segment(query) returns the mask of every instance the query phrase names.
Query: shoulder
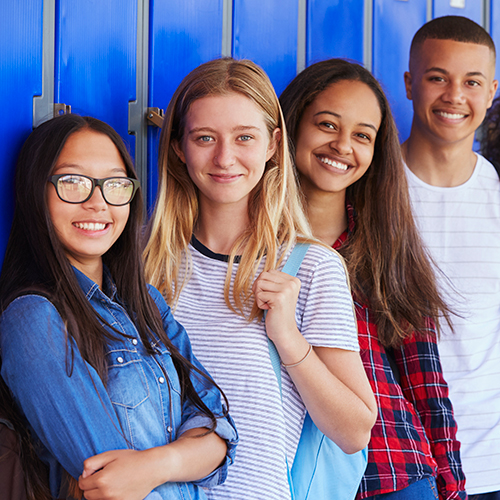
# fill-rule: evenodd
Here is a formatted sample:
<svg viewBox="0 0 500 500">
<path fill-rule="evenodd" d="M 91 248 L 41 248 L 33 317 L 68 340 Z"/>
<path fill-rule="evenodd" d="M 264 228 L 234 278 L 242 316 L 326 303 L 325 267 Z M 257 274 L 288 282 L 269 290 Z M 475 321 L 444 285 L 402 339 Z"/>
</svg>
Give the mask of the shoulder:
<svg viewBox="0 0 500 500">
<path fill-rule="evenodd" d="M 29 294 L 20 296 L 13 300 L 3 312 L 0 318 L 0 338 L 3 349 L 6 345 L 9 341 L 16 343 L 21 342 L 32 347 L 41 342 L 45 342 L 49 336 L 55 337 L 59 337 L 58 333 L 65 331 L 64 323 L 59 313 L 53 303 L 45 297 L 40 295 Z"/>
<path fill-rule="evenodd" d="M 337 276 L 337 278 L 347 279 L 345 264 L 343 258 L 336 250 L 317 244 L 311 244 L 308 249 L 305 255 L 300 269 L 298 275 L 301 279 L 307 276 L 313 277 L 317 275 Z"/>
</svg>

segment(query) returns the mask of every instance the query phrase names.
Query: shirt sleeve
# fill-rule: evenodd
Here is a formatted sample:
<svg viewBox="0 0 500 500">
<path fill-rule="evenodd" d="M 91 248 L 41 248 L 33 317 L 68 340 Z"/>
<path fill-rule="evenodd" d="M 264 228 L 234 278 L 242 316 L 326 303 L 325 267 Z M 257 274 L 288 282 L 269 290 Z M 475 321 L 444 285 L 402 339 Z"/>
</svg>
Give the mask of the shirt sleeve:
<svg viewBox="0 0 500 500">
<path fill-rule="evenodd" d="M 457 425 L 453 415 L 452 405 L 448 395 L 448 387 L 443 375 L 436 340 L 435 324 L 428 318 L 426 327 L 429 334 L 424 337 L 415 333 L 411 338 L 405 340 L 401 348 L 394 350 L 396 362 L 401 376 L 401 385 L 404 395 L 414 406 L 426 431 L 434 458 L 438 466 L 437 484 L 440 498 L 444 500 L 451 499 L 466 499 L 465 480 L 460 457 L 460 444 L 456 437 Z"/>
<path fill-rule="evenodd" d="M 355 351 L 359 351 L 359 345 L 352 297 L 347 277 L 341 256 L 335 251 L 316 245 L 311 245 L 307 252 L 297 275 L 301 282 L 301 288 L 297 304 L 296 316 L 298 328 L 311 345 Z"/>
<path fill-rule="evenodd" d="M 76 479 L 82 473 L 84 460 L 105 451 L 128 448 L 127 442 L 121 431 L 117 417 L 103 383 L 95 370 L 81 356 L 75 344 L 71 343 L 73 350 L 69 349 L 63 321 L 53 304 L 44 297 L 32 295 L 16 298 L 4 312 L 0 320 L 0 346 L 2 358 L 1 374 L 13 394 L 14 398 L 40 440 L 57 461 Z"/>
<path fill-rule="evenodd" d="M 227 467 L 234 462 L 235 450 L 238 440 L 238 435 L 233 421 L 229 414 L 224 417 L 224 410 L 221 400 L 221 393 L 213 383 L 211 378 L 207 379 L 192 370 L 191 379 L 194 388 L 203 402 L 213 413 L 217 418 L 217 425 L 215 431 L 220 437 L 226 441 L 227 447 L 226 458 L 223 464 L 209 475 L 202 479 L 193 483 L 205 487 L 212 487 L 223 483 L 227 476 Z M 163 325 L 165 331 L 174 345 L 179 351 L 181 355 L 208 377 L 211 377 L 194 355 L 191 346 L 190 341 L 185 329 L 175 320 L 169 307 L 160 293 L 154 287 L 150 287 L 150 292 L 161 313 Z M 186 397 L 183 407 L 182 422 L 178 436 L 190 429 L 211 426 L 211 420 Z"/>
</svg>

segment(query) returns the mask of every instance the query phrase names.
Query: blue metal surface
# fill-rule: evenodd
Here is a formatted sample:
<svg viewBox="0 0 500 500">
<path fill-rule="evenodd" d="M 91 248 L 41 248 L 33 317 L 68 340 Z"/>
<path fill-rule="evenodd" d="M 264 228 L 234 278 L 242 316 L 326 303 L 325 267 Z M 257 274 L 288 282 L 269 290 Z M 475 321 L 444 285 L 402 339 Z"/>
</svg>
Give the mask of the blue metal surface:
<svg viewBox="0 0 500 500">
<path fill-rule="evenodd" d="M 234 0 L 233 21 L 233 54 L 236 59 L 247 58 L 262 66 L 269 76 L 278 95 L 296 75 L 297 55 L 298 0 L 290 0 L 273 1 L 266 0 Z"/>
<path fill-rule="evenodd" d="M 42 0 L 26 0 L 22 2 L 6 1 L 0 2 L 0 91 L 2 112 L 0 116 L 0 165 L 2 182 L 0 189 L 0 263 L 3 258 L 10 230 L 14 204 L 13 187 L 13 176 L 17 157 L 22 144 L 32 129 L 33 105 L 33 96 L 41 94 L 42 90 Z"/>
<path fill-rule="evenodd" d="M 163 0 L 150 0 L 150 16 L 149 105 L 165 109 L 172 95 L 184 76 L 200 64 L 221 55 L 223 15 L 223 0 L 217 0 L 172 0 L 167 2 Z M 154 127 L 149 127 L 148 134 L 148 204 L 153 204 L 157 189 L 157 155 L 159 131 Z"/>
<path fill-rule="evenodd" d="M 401 141 L 406 140 L 410 131 L 413 112 L 411 102 L 407 100 L 404 84 L 404 72 L 408 70 L 409 50 L 414 33 L 426 22 L 426 0 L 403 1 L 399 0 L 375 0 L 373 10 L 374 17 L 373 22 L 373 74 L 381 82 L 389 100 L 399 131 Z"/>
<path fill-rule="evenodd" d="M 310 0 L 308 4 L 307 43 L 306 60 L 308 65 L 321 60 L 334 57 L 339 57 L 352 59 L 362 64 L 363 60 L 364 4 L 364 0 L 352 0 L 348 2 L 340 0 Z"/>
<path fill-rule="evenodd" d="M 463 0 L 464 4 L 464 8 L 458 7 L 452 7 L 450 4 L 450 0 L 434 0 L 432 17 L 434 18 L 449 15 L 455 15 L 469 18 L 481 25 L 483 24 L 483 0 Z"/>
<path fill-rule="evenodd" d="M 495 44 L 497 53 L 496 64 L 496 79 L 500 78 L 500 2 L 497 0 L 491 0 L 490 22 L 489 31 L 492 37 Z"/>
<path fill-rule="evenodd" d="M 55 101 L 71 105 L 72 112 L 96 117 L 112 125 L 130 146 L 132 157 L 134 154 L 134 137 L 128 135 L 128 102 L 135 99 L 136 85 L 136 66 L 137 0 L 108 0 L 104 1 L 86 0 L 59 0 L 56 12 Z"/>
</svg>

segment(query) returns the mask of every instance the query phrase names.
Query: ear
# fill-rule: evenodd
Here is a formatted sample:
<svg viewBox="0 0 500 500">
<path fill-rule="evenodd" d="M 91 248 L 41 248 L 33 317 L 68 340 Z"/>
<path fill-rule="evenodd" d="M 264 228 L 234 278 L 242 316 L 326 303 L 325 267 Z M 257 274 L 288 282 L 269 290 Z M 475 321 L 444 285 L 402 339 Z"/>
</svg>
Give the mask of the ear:
<svg viewBox="0 0 500 500">
<path fill-rule="evenodd" d="M 266 155 L 266 162 L 270 160 L 273 156 L 274 155 L 281 140 L 282 134 L 282 133 L 280 128 L 275 128 L 272 134 L 268 147 Z"/>
<path fill-rule="evenodd" d="M 186 163 L 185 156 L 178 141 L 174 139 L 171 142 L 172 147 L 179 158 L 183 163 Z"/>
<path fill-rule="evenodd" d="M 412 100 L 411 83 L 412 85 L 412 77 L 410 72 L 405 72 L 404 75 L 404 80 L 406 92 L 406 95 L 407 99 Z"/>
<path fill-rule="evenodd" d="M 493 80 L 493 81 L 490 88 L 488 99 L 488 103 L 487 107 L 488 109 L 490 108 L 495 97 L 496 92 L 498 87 L 498 80 Z"/>
</svg>

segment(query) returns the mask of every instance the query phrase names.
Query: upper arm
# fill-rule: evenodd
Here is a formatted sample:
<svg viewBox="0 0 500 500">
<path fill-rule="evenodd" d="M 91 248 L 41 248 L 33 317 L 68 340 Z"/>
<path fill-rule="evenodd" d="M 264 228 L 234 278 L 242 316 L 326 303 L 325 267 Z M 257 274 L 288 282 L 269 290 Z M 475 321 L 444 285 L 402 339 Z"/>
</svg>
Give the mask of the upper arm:
<svg viewBox="0 0 500 500">
<path fill-rule="evenodd" d="M 75 478 L 83 471 L 83 461 L 90 456 L 112 449 L 127 448 L 127 443 L 103 383 L 94 369 L 83 360 L 76 345 L 72 344 L 72 352 L 68 347 L 64 323 L 55 308 L 46 298 L 31 295 L 16 298 L 4 312 L 0 321 L 0 338 L 2 357 L 2 376 L 12 392 L 15 400 L 26 417 L 38 437 L 56 459 Z"/>
</svg>

